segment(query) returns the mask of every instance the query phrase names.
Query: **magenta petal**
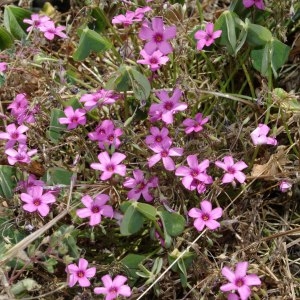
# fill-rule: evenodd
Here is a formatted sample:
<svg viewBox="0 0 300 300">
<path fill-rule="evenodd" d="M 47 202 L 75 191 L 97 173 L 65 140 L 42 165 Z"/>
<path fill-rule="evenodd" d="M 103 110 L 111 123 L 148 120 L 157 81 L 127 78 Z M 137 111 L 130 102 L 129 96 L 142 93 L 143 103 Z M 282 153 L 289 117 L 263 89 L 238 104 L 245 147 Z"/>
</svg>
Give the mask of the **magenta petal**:
<svg viewBox="0 0 300 300">
<path fill-rule="evenodd" d="M 236 278 L 244 278 L 242 277 L 246 276 L 246 274 L 248 267 L 248 262 L 240 262 L 236 264 L 235 274 Z"/>
<path fill-rule="evenodd" d="M 150 41 L 146 43 L 144 47 L 144 51 L 149 55 L 152 55 L 157 48 L 157 44 L 152 41 Z M 147 56 L 146 58 L 144 54 L 143 56 L 142 49 L 141 54 L 146 60 Z"/>
<path fill-rule="evenodd" d="M 156 17 L 152 19 L 152 27 L 155 32 L 158 32 L 163 31 L 164 27 L 163 20 L 161 17 Z"/>
<path fill-rule="evenodd" d="M 194 222 L 194 226 L 198 231 L 202 231 L 204 229 L 205 225 L 205 222 L 201 219 L 203 218 L 197 218 L 197 220 L 196 218 Z"/>
<path fill-rule="evenodd" d="M 43 203 L 53 203 L 57 200 L 56 199 L 52 193 L 48 192 L 46 193 L 39 198 L 41 199 Z"/>
<path fill-rule="evenodd" d="M 236 280 L 236 276 L 234 272 L 232 272 L 232 270 L 227 267 L 223 267 L 222 270 L 222 275 L 227 278 L 230 282 L 234 282 Z M 234 289 L 236 288 L 231 288 Z M 224 291 L 226 291 L 225 289 Z"/>
<path fill-rule="evenodd" d="M 121 153 L 116 152 L 114 153 L 113 154 L 111 160 L 112 163 L 117 164 L 118 164 L 123 161 L 126 157 L 127 156 Z"/>
<path fill-rule="evenodd" d="M 41 203 L 38 207 L 38 209 L 37 207 L 39 214 L 40 212 L 40 215 L 44 217 L 49 213 L 50 209 L 48 205 L 43 203 Z"/>
<path fill-rule="evenodd" d="M 117 165 L 115 168 L 114 172 L 117 174 L 119 174 L 121 176 L 125 176 L 126 174 L 126 166 L 124 165 Z"/>
<path fill-rule="evenodd" d="M 172 39 L 176 37 L 176 33 L 177 29 L 176 26 L 168 26 L 170 27 L 166 27 L 164 31 L 164 38 L 168 40 L 168 39 Z"/>
<path fill-rule="evenodd" d="M 239 171 L 236 171 L 234 175 L 235 178 L 241 183 L 245 182 L 246 179 L 246 175 L 243 173 Z"/>
<path fill-rule="evenodd" d="M 92 213 L 90 209 L 88 208 L 80 208 L 82 209 L 78 209 L 76 212 L 77 216 L 81 218 L 85 218 L 90 217 L 90 216 Z"/>
<path fill-rule="evenodd" d="M 101 221 L 101 214 L 99 213 L 91 213 L 90 218 L 89 226 L 90 224 L 90 226 L 94 226 L 100 223 Z"/>
<path fill-rule="evenodd" d="M 222 183 L 229 183 L 233 181 L 234 181 L 234 175 L 232 174 L 227 173 L 223 176 L 222 181 Z"/>
<path fill-rule="evenodd" d="M 192 208 L 188 213 L 189 216 L 193 218 L 200 218 L 202 214 L 201 210 L 197 208 Z"/>
<path fill-rule="evenodd" d="M 108 293 L 108 289 L 104 287 L 96 287 L 98 288 L 94 288 L 94 293 L 97 294 L 107 294 Z"/>
<path fill-rule="evenodd" d="M 78 268 L 81 270 L 86 270 L 88 266 L 88 261 L 86 259 L 80 258 L 78 264 Z"/>
<path fill-rule="evenodd" d="M 104 275 L 101 279 L 103 283 L 106 288 L 110 288 L 111 287 L 113 282 L 111 277 L 108 275 Z"/>
<path fill-rule="evenodd" d="M 90 166 L 92 169 L 104 171 L 105 169 L 106 168 L 102 165 L 104 164 L 98 163 L 91 163 Z"/>
<path fill-rule="evenodd" d="M 232 156 L 225 156 L 223 159 L 224 162 L 227 167 L 232 166 L 234 165 L 234 161 Z"/>
<path fill-rule="evenodd" d="M 83 278 L 78 277 L 78 282 L 81 287 L 86 287 L 90 286 L 90 281 L 85 277 L 81 277 Z"/>
<path fill-rule="evenodd" d="M 98 206 L 102 206 L 106 204 L 106 203 L 109 199 L 109 196 L 105 194 L 99 194 L 95 197 L 94 204 Z"/>
<path fill-rule="evenodd" d="M 247 300 L 251 294 L 251 290 L 250 289 L 247 285 L 243 285 L 243 286 L 237 289 L 239 294 L 240 294 L 240 296 L 241 300 Z"/>
<path fill-rule="evenodd" d="M 254 3 L 254 0 L 243 0 L 243 5 L 247 8 L 251 7 Z"/>
<path fill-rule="evenodd" d="M 210 221 L 206 221 L 206 225 L 209 229 L 214 230 L 219 227 L 220 227 L 220 223 L 214 220 L 208 220 Z"/>
<path fill-rule="evenodd" d="M 86 195 L 81 198 L 81 202 L 88 208 L 90 208 L 92 203 L 93 203 L 93 199 L 88 195 Z"/>
<path fill-rule="evenodd" d="M 234 164 L 234 169 L 240 171 L 248 167 L 248 166 L 245 162 L 241 161 L 238 162 Z"/>
<path fill-rule="evenodd" d="M 104 171 L 101 176 L 100 179 L 102 180 L 106 180 L 112 177 L 113 176 L 113 172 Z"/>
<path fill-rule="evenodd" d="M 31 195 L 25 193 L 21 193 L 21 200 L 27 203 L 32 203 L 33 199 Z"/>
<path fill-rule="evenodd" d="M 112 218 L 114 216 L 114 212 L 112 207 L 108 205 L 104 205 L 101 210 L 101 213 L 103 216 Z"/>
<path fill-rule="evenodd" d="M 113 281 L 113 285 L 117 287 L 121 287 L 127 280 L 127 278 L 126 277 L 121 275 L 117 275 L 114 279 Z"/>
<path fill-rule="evenodd" d="M 175 175 L 178 176 L 185 176 L 189 175 L 191 171 L 190 168 L 189 168 L 185 166 L 181 166 L 177 168 L 175 172 Z"/>
<path fill-rule="evenodd" d="M 79 270 L 77 265 L 75 264 L 71 264 L 67 266 L 67 271 L 70 273 L 74 272 L 73 273 L 78 271 Z"/>
<path fill-rule="evenodd" d="M 222 208 L 218 207 L 214 209 L 210 212 L 210 215 L 212 219 L 217 219 L 221 217 L 223 212 Z"/>
<path fill-rule="evenodd" d="M 173 160 L 169 157 L 163 157 L 162 159 L 164 167 L 167 169 L 165 170 L 172 171 L 175 169 L 175 164 Z"/>
<path fill-rule="evenodd" d="M 162 54 L 166 55 L 172 52 L 173 50 L 173 49 L 169 42 L 165 41 L 163 41 L 158 44 L 158 48 L 161 52 Z"/>
<path fill-rule="evenodd" d="M 161 156 L 160 154 L 156 154 L 154 155 L 149 158 L 148 159 L 148 163 L 149 167 L 151 167 L 155 165 L 159 160 L 160 162 Z"/>
<path fill-rule="evenodd" d="M 131 290 L 129 286 L 127 285 L 122 285 L 124 286 L 120 286 L 119 289 L 119 294 L 125 297 L 130 297 L 131 295 Z"/>
<path fill-rule="evenodd" d="M 259 277 L 257 275 L 253 274 L 245 275 L 243 279 L 245 284 L 249 286 L 256 285 L 261 285 L 261 281 Z"/>
<path fill-rule="evenodd" d="M 85 271 L 85 276 L 89 278 L 90 278 L 94 276 L 95 276 L 96 272 L 96 268 L 94 267 L 92 267 L 88 269 Z"/>
<path fill-rule="evenodd" d="M 225 292 L 235 290 L 237 288 L 235 284 L 229 283 L 222 285 L 220 288 L 221 291 Z"/>
<path fill-rule="evenodd" d="M 212 23 L 207 23 L 206 26 L 206 32 L 210 37 L 213 33 L 214 27 L 214 24 Z"/>
<path fill-rule="evenodd" d="M 68 282 L 70 288 L 71 287 L 72 287 L 77 283 L 78 277 L 73 274 L 70 274 L 69 279 L 69 284 Z"/>
<path fill-rule="evenodd" d="M 139 35 L 138 35 L 140 39 L 145 40 L 149 40 L 151 39 L 153 35 L 153 31 L 148 27 L 146 26 L 142 26 L 140 30 Z"/>
<path fill-rule="evenodd" d="M 35 212 L 37 210 L 37 206 L 36 206 L 33 204 L 25 204 L 24 206 L 23 204 L 23 209 L 29 212 Z"/>
<path fill-rule="evenodd" d="M 210 214 L 212 210 L 212 206 L 211 202 L 210 202 L 206 200 L 205 200 L 200 203 L 201 209 L 203 213 L 207 214 L 211 215 Z"/>
<path fill-rule="evenodd" d="M 194 169 L 198 169 L 198 162 L 197 155 L 190 155 L 187 157 L 187 161 L 190 168 Z"/>
</svg>

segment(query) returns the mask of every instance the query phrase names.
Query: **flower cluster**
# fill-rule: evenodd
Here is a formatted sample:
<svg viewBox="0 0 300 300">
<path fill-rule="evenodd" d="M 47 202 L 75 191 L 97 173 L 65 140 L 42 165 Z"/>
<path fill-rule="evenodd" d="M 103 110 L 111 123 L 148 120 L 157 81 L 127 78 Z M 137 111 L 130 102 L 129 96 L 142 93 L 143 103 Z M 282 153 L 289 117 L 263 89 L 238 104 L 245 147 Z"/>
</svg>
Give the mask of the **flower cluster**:
<svg viewBox="0 0 300 300">
<path fill-rule="evenodd" d="M 131 10 L 126 11 L 125 15 L 121 14 L 116 16 L 112 19 L 112 24 L 119 24 L 125 26 L 123 27 L 127 27 L 135 22 L 141 22 L 144 18 L 144 14 L 147 12 L 153 10 L 149 7 L 148 6 L 144 7 L 138 8 L 134 11 L 129 11 Z"/>
</svg>

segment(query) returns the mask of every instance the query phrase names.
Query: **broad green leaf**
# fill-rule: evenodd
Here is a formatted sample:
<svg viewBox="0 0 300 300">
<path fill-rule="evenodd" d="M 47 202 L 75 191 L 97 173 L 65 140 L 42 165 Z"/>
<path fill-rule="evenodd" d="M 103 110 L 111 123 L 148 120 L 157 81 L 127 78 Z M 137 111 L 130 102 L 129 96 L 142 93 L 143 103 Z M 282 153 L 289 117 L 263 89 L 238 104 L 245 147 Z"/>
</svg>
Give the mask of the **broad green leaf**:
<svg viewBox="0 0 300 300">
<path fill-rule="evenodd" d="M 254 47 L 263 46 L 272 40 L 272 34 L 267 28 L 260 25 L 250 23 L 249 21 L 247 26 L 248 30 L 247 38 L 246 40 L 249 44 L 249 45 Z"/>
<path fill-rule="evenodd" d="M 98 33 L 86 27 L 85 29 L 81 30 L 80 38 L 78 47 L 77 49 L 73 55 L 73 59 L 77 61 L 81 61 L 88 57 L 92 51 L 97 52 L 95 53 L 103 52 L 111 48 L 112 44 L 106 38 L 102 36 Z"/>
<path fill-rule="evenodd" d="M 180 235 L 184 230 L 185 226 L 185 221 L 184 217 L 177 213 L 172 213 L 165 210 L 161 211 L 159 211 L 157 212 L 160 217 L 164 227 L 168 234 L 173 237 Z"/>
<path fill-rule="evenodd" d="M 95 21 L 90 24 L 89 25 L 90 28 L 99 33 L 103 31 L 109 26 L 110 26 L 109 20 L 108 20 L 106 15 L 100 7 L 93 7 L 91 11 L 91 16 L 95 19 L 93 20 Z"/>
<path fill-rule="evenodd" d="M 138 265 L 144 261 L 144 260 L 148 257 L 144 255 L 132 254 L 128 254 L 128 255 L 124 257 L 121 261 L 121 262 L 128 270 L 128 272 L 131 278 L 136 279 L 139 277 L 136 273 L 139 270 Z"/>
<path fill-rule="evenodd" d="M 4 50 L 5 49 L 10 48 L 13 43 L 14 40 L 12 34 L 11 36 L 10 32 L 5 29 L 5 27 L 1 26 L 0 29 L 0 50 Z"/>
<path fill-rule="evenodd" d="M 0 195 L 5 198 L 8 199 L 13 197 L 13 191 L 16 185 L 15 175 L 16 173 L 16 168 L 11 166 L 4 165 L 0 165 Z"/>
<path fill-rule="evenodd" d="M 27 36 L 26 29 L 29 26 L 22 21 L 26 18 L 30 18 L 31 14 L 31 12 L 22 8 L 16 6 L 10 5 L 6 6 L 5 5 L 4 14 L 4 25 L 9 32 L 17 39 L 25 38 Z"/>
<path fill-rule="evenodd" d="M 144 203 L 137 202 L 133 203 L 133 204 L 140 213 L 144 215 L 147 219 L 154 221 L 156 220 L 156 216 L 157 212 L 156 208 L 152 205 Z"/>
<path fill-rule="evenodd" d="M 144 222 L 144 218 L 142 214 L 133 206 L 135 205 L 130 205 L 126 211 L 122 220 L 120 227 L 120 231 L 122 235 L 126 236 L 131 235 L 139 231 L 142 227 Z"/>
<path fill-rule="evenodd" d="M 129 74 L 127 69 L 126 66 L 120 66 L 120 67 L 117 72 L 113 74 L 113 75 L 108 81 L 106 85 L 106 89 L 113 90 L 121 92 L 122 91 L 126 91 L 130 90 L 131 83 L 130 78 L 130 74 Z"/>
<path fill-rule="evenodd" d="M 53 167 L 48 169 L 46 174 L 43 176 L 47 176 L 46 177 L 42 179 L 47 182 L 47 185 L 59 185 L 57 184 L 66 185 L 70 185 L 71 180 L 73 173 L 69 171 L 59 167 Z"/>
<path fill-rule="evenodd" d="M 272 70 L 275 76 L 276 78 L 277 76 L 277 70 L 281 68 L 288 59 L 290 51 L 290 47 L 281 42 L 277 39 L 273 39 L 272 42 L 272 53 L 271 62 Z"/>
<path fill-rule="evenodd" d="M 133 92 L 136 98 L 141 101 L 144 100 L 148 99 L 149 95 L 150 95 L 151 87 L 148 79 L 144 75 L 133 68 L 131 68 L 130 71 L 129 71 L 132 76 L 131 79 L 132 80 L 131 83 L 133 90 Z"/>
<path fill-rule="evenodd" d="M 64 112 L 62 110 L 55 108 L 51 110 L 51 114 L 50 125 L 48 132 L 47 130 L 47 135 L 51 140 L 52 142 L 57 143 L 58 143 L 59 138 L 60 138 L 63 131 L 65 131 L 66 126 L 62 124 L 59 123 L 58 119 L 65 116 Z"/>
<path fill-rule="evenodd" d="M 244 44 L 246 40 L 248 32 L 248 28 L 247 24 L 243 22 L 239 19 L 237 22 L 240 29 L 240 32 L 237 40 L 235 52 L 235 55 L 237 55 L 237 54 Z"/>
</svg>

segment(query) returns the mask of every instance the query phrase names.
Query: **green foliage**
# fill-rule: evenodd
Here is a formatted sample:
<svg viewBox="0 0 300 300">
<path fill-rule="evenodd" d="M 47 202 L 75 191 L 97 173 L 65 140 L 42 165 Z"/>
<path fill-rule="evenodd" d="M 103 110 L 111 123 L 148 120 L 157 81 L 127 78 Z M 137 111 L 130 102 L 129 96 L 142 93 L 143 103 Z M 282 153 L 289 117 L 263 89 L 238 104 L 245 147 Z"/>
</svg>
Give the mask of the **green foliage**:
<svg viewBox="0 0 300 300">
<path fill-rule="evenodd" d="M 28 278 L 26 278 L 19 281 L 11 286 L 10 291 L 15 295 L 19 297 L 21 296 L 23 297 L 29 294 L 25 292 L 27 292 L 41 289 L 41 285 L 37 283 L 34 279 Z"/>
<path fill-rule="evenodd" d="M 58 143 L 59 140 L 61 136 L 62 132 L 64 132 L 66 127 L 65 125 L 59 123 L 59 118 L 64 117 L 65 117 L 65 115 L 63 111 L 59 109 L 55 108 L 51 111 L 51 116 L 49 130 L 47 131 L 47 135 L 53 143 Z"/>
<path fill-rule="evenodd" d="M 11 166 L 1 165 L 0 166 L 0 195 L 5 198 L 8 199 L 12 198 L 14 193 L 13 191 L 16 185 L 16 168 Z"/>
<path fill-rule="evenodd" d="M 138 266 L 146 259 L 146 256 L 145 255 L 135 254 L 129 253 L 131 254 L 126 255 L 120 262 L 125 266 L 131 279 L 132 283 L 133 283 L 137 280 L 139 276 L 138 277 L 137 271 L 139 270 Z"/>
<path fill-rule="evenodd" d="M 5 27 L 1 26 L 0 29 L 0 50 L 3 50 L 11 47 L 13 43 L 14 38 L 13 37 L 10 33 L 11 32 L 7 31 Z"/>
<path fill-rule="evenodd" d="M 47 182 L 48 185 L 70 185 L 73 173 L 69 171 L 59 167 L 51 167 L 53 168 L 49 168 L 43 179 Z"/>
<path fill-rule="evenodd" d="M 89 23 L 89 28 L 99 33 L 103 32 L 106 28 L 110 26 L 109 20 L 107 18 L 103 10 L 99 7 L 93 7 L 91 11 L 91 15 L 94 19 L 94 23 L 93 21 L 90 25 Z"/>
<path fill-rule="evenodd" d="M 169 235 L 173 237 L 175 237 L 179 235 L 184 231 L 185 225 L 185 220 L 183 216 L 177 213 L 172 213 L 165 210 L 161 210 L 163 211 L 159 211 L 158 214 L 159 215 L 164 227 L 164 228 Z"/>
</svg>

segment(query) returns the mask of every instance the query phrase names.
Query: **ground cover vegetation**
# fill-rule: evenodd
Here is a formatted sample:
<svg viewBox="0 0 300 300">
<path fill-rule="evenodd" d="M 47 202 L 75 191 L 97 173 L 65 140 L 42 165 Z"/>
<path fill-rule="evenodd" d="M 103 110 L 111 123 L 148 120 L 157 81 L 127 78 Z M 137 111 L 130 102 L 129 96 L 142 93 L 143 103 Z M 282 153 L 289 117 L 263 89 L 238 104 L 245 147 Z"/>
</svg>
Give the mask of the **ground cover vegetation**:
<svg viewBox="0 0 300 300">
<path fill-rule="evenodd" d="M 73 1 L 0 1 L 0 145 L 1 149 L 0 170 L 0 299 L 248 299 L 299 299 L 300 293 L 299 112 L 299 65 L 300 43 L 299 32 L 300 6 L 296 1 L 264 0 L 144 1 Z"/>
</svg>

